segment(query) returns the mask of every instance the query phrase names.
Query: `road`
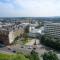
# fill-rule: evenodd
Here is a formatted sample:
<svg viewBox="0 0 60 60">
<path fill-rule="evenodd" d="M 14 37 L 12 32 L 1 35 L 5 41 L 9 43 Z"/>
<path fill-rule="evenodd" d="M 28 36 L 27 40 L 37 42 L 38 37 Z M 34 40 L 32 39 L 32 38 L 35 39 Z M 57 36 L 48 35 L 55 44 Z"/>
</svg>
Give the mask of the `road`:
<svg viewBox="0 0 60 60">
<path fill-rule="evenodd" d="M 8 53 L 13 53 L 13 51 L 16 51 L 26 53 L 30 53 L 33 49 L 35 46 L 36 50 L 34 50 L 40 54 L 42 54 L 47 51 L 48 51 L 45 46 L 41 45 L 43 44 L 37 45 L 39 44 L 35 45 L 37 46 L 31 45 L 33 40 L 33 42 L 36 40 L 37 44 L 39 42 L 38 39 L 36 39 L 38 40 L 34 39 L 29 43 L 27 44 L 29 45 L 21 45 L 19 44 L 8 46 L 1 48 L 0 47 L 0 52 L 4 52 L 2 53 L 8 52 L 6 53 L 10 52 Z"/>
<path fill-rule="evenodd" d="M 33 46 L 27 45 L 18 45 L 20 44 L 13 46 L 9 46 L 1 48 L 0 47 L 0 52 L 3 53 L 14 53 L 11 51 L 16 51 L 25 53 L 29 53 L 33 50 Z M 47 51 L 45 49 L 42 45 L 37 45 L 36 48 L 36 52 L 40 53 L 38 54 L 42 54 Z M 10 49 L 9 50 L 9 48 L 10 48 Z"/>
</svg>

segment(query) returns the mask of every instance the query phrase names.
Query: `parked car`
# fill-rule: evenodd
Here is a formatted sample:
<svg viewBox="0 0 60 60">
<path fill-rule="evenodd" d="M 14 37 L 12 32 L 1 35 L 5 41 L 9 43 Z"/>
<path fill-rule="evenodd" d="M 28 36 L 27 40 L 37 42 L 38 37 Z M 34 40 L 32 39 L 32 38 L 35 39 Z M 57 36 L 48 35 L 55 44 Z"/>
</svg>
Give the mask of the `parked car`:
<svg viewBox="0 0 60 60">
<path fill-rule="evenodd" d="M 30 47 L 29 45 L 28 49 L 32 49 L 31 45 Z"/>
<path fill-rule="evenodd" d="M 16 51 L 14 50 L 11 52 L 16 53 Z"/>
<path fill-rule="evenodd" d="M 8 48 L 8 50 L 11 50 L 11 48 Z"/>
<path fill-rule="evenodd" d="M 21 48 L 24 48 L 22 45 Z"/>
</svg>

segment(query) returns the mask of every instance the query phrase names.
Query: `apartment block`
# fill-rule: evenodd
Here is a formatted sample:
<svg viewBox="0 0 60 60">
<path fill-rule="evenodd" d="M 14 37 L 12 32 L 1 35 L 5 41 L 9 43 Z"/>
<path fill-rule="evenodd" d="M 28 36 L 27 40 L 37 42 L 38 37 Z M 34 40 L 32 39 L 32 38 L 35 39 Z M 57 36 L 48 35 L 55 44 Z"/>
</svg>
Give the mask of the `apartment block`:
<svg viewBox="0 0 60 60">
<path fill-rule="evenodd" d="M 12 44 L 14 40 L 17 36 L 19 36 L 23 35 L 24 31 L 23 28 L 20 27 L 20 25 L 8 24 L 2 24 L 4 25 L 0 25 L 0 43 L 7 45 Z"/>
</svg>

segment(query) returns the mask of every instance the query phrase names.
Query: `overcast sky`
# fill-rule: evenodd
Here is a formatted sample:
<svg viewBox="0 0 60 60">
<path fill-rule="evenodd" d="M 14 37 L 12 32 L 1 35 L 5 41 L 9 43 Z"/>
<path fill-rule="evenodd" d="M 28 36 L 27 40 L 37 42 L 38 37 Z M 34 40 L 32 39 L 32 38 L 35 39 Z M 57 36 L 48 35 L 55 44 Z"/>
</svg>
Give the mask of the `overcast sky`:
<svg viewBox="0 0 60 60">
<path fill-rule="evenodd" d="M 49 16 L 47 17 L 52 16 L 60 16 L 60 0 L 0 0 L 0 17 L 46 17 Z"/>
</svg>

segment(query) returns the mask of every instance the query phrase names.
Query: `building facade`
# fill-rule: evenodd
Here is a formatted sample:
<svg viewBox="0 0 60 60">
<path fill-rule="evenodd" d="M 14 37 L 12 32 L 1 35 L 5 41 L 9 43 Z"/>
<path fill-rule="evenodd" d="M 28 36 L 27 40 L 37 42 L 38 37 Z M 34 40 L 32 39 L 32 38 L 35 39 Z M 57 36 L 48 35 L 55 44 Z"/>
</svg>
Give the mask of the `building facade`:
<svg viewBox="0 0 60 60">
<path fill-rule="evenodd" d="M 50 36 L 60 38 L 60 23 L 47 22 L 45 22 L 44 25 L 44 31 L 47 36 Z"/>
<path fill-rule="evenodd" d="M 16 37 L 18 37 L 22 35 L 23 35 L 24 31 L 23 28 L 22 28 L 18 25 L 1 25 L 0 28 L 0 43 L 7 45 L 12 44 Z"/>
</svg>

